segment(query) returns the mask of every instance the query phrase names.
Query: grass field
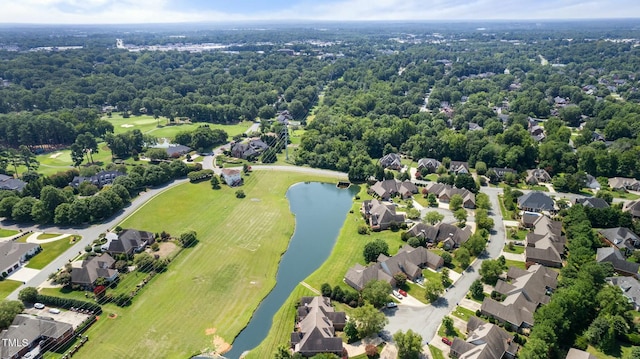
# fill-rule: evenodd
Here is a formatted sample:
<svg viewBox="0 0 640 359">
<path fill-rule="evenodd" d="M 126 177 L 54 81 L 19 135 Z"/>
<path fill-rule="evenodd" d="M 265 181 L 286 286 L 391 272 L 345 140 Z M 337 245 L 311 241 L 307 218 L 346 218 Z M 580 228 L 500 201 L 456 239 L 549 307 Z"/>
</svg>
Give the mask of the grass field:
<svg viewBox="0 0 640 359">
<path fill-rule="evenodd" d="M 120 308 L 109 306 L 104 309 L 119 315 L 116 319 L 100 320 L 87 331 L 90 339 L 80 351 L 78 357 L 104 358 L 147 357 L 183 358 L 205 351 L 212 351 L 223 342 L 230 343 L 250 319 L 252 312 L 275 284 L 275 277 L 279 258 L 286 248 L 294 229 L 294 220 L 284 194 L 292 184 L 303 181 L 321 180 L 333 182 L 330 178 L 291 173 L 271 172 L 257 172 L 246 178 L 242 189 L 248 197 L 243 199 L 234 198 L 236 189 L 225 187 L 219 190 L 212 190 L 208 182 L 180 185 L 169 190 L 150 202 L 121 224 L 122 227 L 138 228 L 155 232 L 165 230 L 176 236 L 187 230 L 196 230 L 200 242 L 193 248 L 185 250 L 171 263 L 167 272 L 155 277 L 134 300 L 130 307 Z"/>
<path fill-rule="evenodd" d="M 6 279 L 2 281 L 0 281 L 0 300 L 4 299 L 15 290 L 22 285 L 22 283 L 17 281 Z"/>
<path fill-rule="evenodd" d="M 526 269 L 526 267 L 525 262 L 519 261 L 510 260 L 506 260 L 506 264 L 507 268 L 514 267 L 527 270 Z"/>
<path fill-rule="evenodd" d="M 522 246 L 515 245 L 513 246 L 513 250 L 509 249 L 509 246 L 507 245 L 504 246 L 504 251 L 509 253 L 520 254 L 524 253 L 525 248 Z"/>
<path fill-rule="evenodd" d="M 62 234 L 56 233 L 43 233 L 39 235 L 38 235 L 37 239 L 42 240 L 53 238 L 60 236 Z"/>
<path fill-rule="evenodd" d="M 178 132 L 194 130 L 205 123 L 198 123 L 174 125 L 167 125 L 167 118 L 161 117 L 157 120 L 151 115 L 132 116 L 128 118 L 124 118 L 119 114 L 114 114 L 111 118 L 105 117 L 102 118 L 113 124 L 115 134 L 123 133 L 137 129 L 143 133 L 151 135 L 157 138 L 173 138 Z M 213 129 L 222 129 L 226 131 L 230 137 L 243 133 L 251 126 L 252 122 L 248 121 L 244 121 L 234 125 L 208 124 Z"/>
<path fill-rule="evenodd" d="M 71 242 L 72 236 L 62 239 L 47 243 L 42 243 L 41 246 L 43 250 L 28 261 L 26 267 L 36 269 L 42 269 L 61 254 L 71 247 L 75 242 Z M 53 236 L 59 236 L 57 234 Z"/>
<path fill-rule="evenodd" d="M 20 232 L 16 230 L 2 229 L 0 229 L 0 238 L 13 236 L 14 235 Z"/>
<path fill-rule="evenodd" d="M 631 358 L 630 354 L 633 347 L 630 344 L 617 341 L 613 349 L 610 353 L 604 353 L 598 349 L 590 345 L 588 346 L 587 351 L 594 356 L 599 359 L 604 359 L 627 358 Z"/>
<path fill-rule="evenodd" d="M 465 321 L 468 321 L 470 317 L 472 317 L 476 315 L 473 311 L 463 307 L 459 306 L 457 306 L 453 312 L 451 314 Z"/>
<path fill-rule="evenodd" d="M 445 359 L 445 357 L 442 351 L 442 350 L 431 345 L 429 345 L 429 350 L 433 359 Z"/>
</svg>

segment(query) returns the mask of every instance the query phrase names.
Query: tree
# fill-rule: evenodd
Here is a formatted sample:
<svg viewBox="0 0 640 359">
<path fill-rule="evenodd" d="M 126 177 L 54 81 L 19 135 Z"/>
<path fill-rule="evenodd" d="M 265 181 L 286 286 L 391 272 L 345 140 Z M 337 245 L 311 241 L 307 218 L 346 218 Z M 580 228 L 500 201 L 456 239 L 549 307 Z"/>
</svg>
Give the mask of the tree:
<svg viewBox="0 0 640 359">
<path fill-rule="evenodd" d="M 384 313 L 383 313 L 370 304 L 366 304 L 353 310 L 351 317 L 355 322 L 359 336 L 363 338 L 378 332 L 389 322 Z"/>
<path fill-rule="evenodd" d="M 407 210 L 407 218 L 415 220 L 420 218 L 420 211 L 414 208 L 411 208 Z"/>
<path fill-rule="evenodd" d="M 475 168 L 478 175 L 483 175 L 485 174 L 487 170 L 487 166 L 485 162 L 479 161 L 477 161 L 475 165 Z"/>
<path fill-rule="evenodd" d="M 470 262 L 471 255 L 467 249 L 463 247 L 461 247 L 456 250 L 454 254 L 460 265 L 463 270 L 467 268 L 469 266 Z"/>
<path fill-rule="evenodd" d="M 351 320 L 348 320 L 344 328 L 344 332 L 347 337 L 349 343 L 356 342 L 359 338 L 359 333 L 355 323 Z"/>
<path fill-rule="evenodd" d="M 434 225 L 440 222 L 444 219 L 444 215 L 436 211 L 430 211 L 426 213 L 425 217 L 425 221 L 431 225 Z"/>
<path fill-rule="evenodd" d="M 373 280 L 368 282 L 365 286 L 362 291 L 362 298 L 367 302 L 377 308 L 381 308 L 387 303 L 389 298 L 389 294 L 392 289 L 391 285 L 387 282 L 383 280 Z"/>
<path fill-rule="evenodd" d="M 480 280 L 475 280 L 472 284 L 470 288 L 471 297 L 477 300 L 482 300 L 484 296 L 484 291 L 482 283 Z"/>
<path fill-rule="evenodd" d="M 242 190 L 237 190 L 235 193 L 235 197 L 241 199 L 241 198 L 245 198 L 246 196 L 245 192 Z"/>
<path fill-rule="evenodd" d="M 182 233 L 179 238 L 179 241 L 184 248 L 195 246 L 196 245 L 198 241 L 197 237 L 197 233 L 194 231 L 189 231 Z"/>
<path fill-rule="evenodd" d="M 452 260 L 452 255 L 447 252 L 443 252 L 441 255 L 444 261 L 444 265 L 447 266 L 451 264 Z"/>
<path fill-rule="evenodd" d="M 598 198 L 600 198 L 604 200 L 609 204 L 611 204 L 613 200 L 613 194 L 609 191 L 604 190 L 600 190 L 596 193 L 595 197 Z"/>
<path fill-rule="evenodd" d="M 429 302 L 433 302 L 437 300 L 444 291 L 444 287 L 441 280 L 432 280 L 425 283 L 425 297 Z"/>
<path fill-rule="evenodd" d="M 378 348 L 373 344 L 367 344 L 365 347 L 365 354 L 366 354 L 368 358 L 373 358 L 377 356 L 378 354 Z"/>
<path fill-rule="evenodd" d="M 284 345 L 280 345 L 276 350 L 273 357 L 275 359 L 287 359 L 291 358 L 291 354 L 288 347 Z"/>
<path fill-rule="evenodd" d="M 460 208 L 456 210 L 455 210 L 453 214 L 454 216 L 458 221 L 459 225 L 464 225 L 466 221 L 467 217 L 467 212 L 464 208 Z"/>
<path fill-rule="evenodd" d="M 220 183 L 220 181 L 217 175 L 214 174 L 211 179 L 210 182 L 213 189 L 219 189 L 221 188 Z"/>
<path fill-rule="evenodd" d="M 399 331 L 392 335 L 398 349 L 398 359 L 419 359 L 422 352 L 422 337 L 418 334 L 409 329 L 406 333 L 402 333 L 402 331 Z"/>
<path fill-rule="evenodd" d="M 25 303 L 34 303 L 37 301 L 38 291 L 36 288 L 32 287 L 27 287 L 23 289 L 19 292 L 19 294 L 18 299 Z"/>
<path fill-rule="evenodd" d="M 449 204 L 449 209 L 454 212 L 462 208 L 463 200 L 462 196 L 458 194 L 454 194 L 451 198 Z"/>
<path fill-rule="evenodd" d="M 442 326 L 444 327 L 446 336 L 452 336 L 456 334 L 454 323 L 452 318 L 448 316 L 445 316 L 442 321 Z"/>
<path fill-rule="evenodd" d="M 430 207 L 436 207 L 438 202 L 437 203 L 437 199 L 434 193 L 430 193 L 429 195 L 428 193 L 427 199 Z"/>
<path fill-rule="evenodd" d="M 326 283 L 323 283 L 321 286 L 321 292 L 322 296 L 330 298 L 332 293 L 332 289 L 330 284 Z"/>
<path fill-rule="evenodd" d="M 388 250 L 389 250 L 388 245 L 384 240 L 380 239 L 375 239 L 375 240 L 368 242 L 365 246 L 363 250 L 363 255 L 366 263 L 372 262 L 376 260 L 380 254 L 389 255 Z"/>
<path fill-rule="evenodd" d="M 20 301 L 4 300 L 0 302 L 0 331 L 8 328 L 16 316 L 16 315 L 20 313 L 24 310 L 24 305 Z"/>
<path fill-rule="evenodd" d="M 32 220 L 32 211 L 33 205 L 38 201 L 32 197 L 23 197 L 14 205 L 12 210 L 11 217 L 15 220 L 19 222 L 28 222 Z"/>
<path fill-rule="evenodd" d="M 492 208 L 488 195 L 484 193 L 478 193 L 476 196 L 476 208 L 484 209 L 488 211 Z"/>
<path fill-rule="evenodd" d="M 161 148 L 151 148 L 146 151 L 146 157 L 153 161 L 165 160 L 168 159 L 168 154 L 166 150 Z"/>
<path fill-rule="evenodd" d="M 135 256 L 134 261 L 135 267 L 136 265 L 136 270 L 140 272 L 151 272 L 153 269 L 153 265 L 155 261 L 155 259 L 151 254 L 144 252 Z"/>
<path fill-rule="evenodd" d="M 397 287 L 403 287 L 406 283 L 407 279 L 407 275 L 405 273 L 401 272 L 398 272 L 393 275 L 393 277 L 394 279 Z"/>
<path fill-rule="evenodd" d="M 482 262 L 482 264 L 479 273 L 482 277 L 483 282 L 491 285 L 495 285 L 498 281 L 499 277 L 504 271 L 504 267 L 502 263 L 498 260 L 486 260 Z"/>
</svg>

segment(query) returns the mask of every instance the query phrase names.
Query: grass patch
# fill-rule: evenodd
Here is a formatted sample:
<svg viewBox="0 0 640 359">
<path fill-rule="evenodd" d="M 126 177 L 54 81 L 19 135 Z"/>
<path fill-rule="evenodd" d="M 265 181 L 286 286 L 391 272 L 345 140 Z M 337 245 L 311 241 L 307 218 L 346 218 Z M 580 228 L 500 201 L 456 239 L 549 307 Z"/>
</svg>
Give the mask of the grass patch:
<svg viewBox="0 0 640 359">
<path fill-rule="evenodd" d="M 454 253 L 448 252 L 450 253 L 452 257 L 452 262 L 446 267 L 453 271 L 457 273 L 462 273 L 464 269 L 461 265 L 459 261 L 455 257 Z M 446 251 L 442 249 L 431 249 L 429 250 L 441 256 Z M 469 263 L 472 263 L 476 258 L 477 257 L 472 256 Z"/>
<path fill-rule="evenodd" d="M 28 261 L 26 267 L 34 269 L 42 269 L 52 261 L 63 253 L 75 243 L 70 240 L 76 236 L 70 236 L 62 239 L 47 243 L 40 244 L 43 250 Z"/>
<path fill-rule="evenodd" d="M 519 229 L 515 227 L 506 227 L 507 235 L 508 235 L 508 239 L 515 240 L 523 241 L 526 239 L 526 235 L 530 232 L 528 230 L 524 229 Z"/>
<path fill-rule="evenodd" d="M 174 138 L 178 132 L 187 131 L 192 131 L 205 123 L 179 124 L 175 124 L 169 125 L 167 117 L 160 117 L 157 119 L 150 115 L 132 116 L 128 118 L 124 118 L 119 114 L 113 114 L 111 118 L 104 116 L 103 119 L 113 124 L 115 134 L 123 133 L 138 129 L 143 133 L 151 135 L 158 138 Z M 207 124 L 213 129 L 222 129 L 226 131 L 230 137 L 243 133 L 252 125 L 252 121 L 245 121 L 237 124 L 230 125 L 214 124 Z"/>
<path fill-rule="evenodd" d="M 470 317 L 472 317 L 476 315 L 473 311 L 463 307 L 459 306 L 457 306 L 453 312 L 451 314 L 465 321 L 468 321 Z"/>
<path fill-rule="evenodd" d="M 52 288 L 41 288 L 38 293 L 45 295 L 61 297 L 85 301 L 87 301 L 90 299 L 86 299 L 93 295 L 93 293 L 88 291 L 87 292 L 83 291 L 75 291 L 65 287 L 56 287 Z M 87 296 L 84 294 L 87 293 Z"/>
<path fill-rule="evenodd" d="M 39 235 L 38 234 L 37 239 L 42 240 L 54 238 L 59 236 L 62 234 L 56 233 L 43 233 Z"/>
<path fill-rule="evenodd" d="M 224 186 L 219 190 L 212 190 L 208 182 L 178 185 L 159 195 L 120 225 L 126 228 L 139 228 L 154 232 L 165 230 L 175 236 L 187 230 L 196 230 L 200 242 L 193 248 L 183 250 L 170 265 L 167 272 L 159 275 L 137 295 L 131 306 L 122 309 L 108 304 L 104 310 L 118 314 L 117 320 L 100 320 L 86 332 L 92 339 L 79 351 L 96 358 L 131 357 L 186 357 L 205 351 L 214 350 L 214 334 L 229 344 L 248 322 L 254 310 L 275 284 L 275 276 L 280 256 L 286 249 L 294 229 L 294 219 L 284 192 L 293 184 L 306 181 L 335 181 L 329 177 L 310 176 L 305 174 L 274 172 L 255 172 L 246 178 L 242 189 L 248 197 L 242 200 L 235 198 L 236 189 Z M 180 328 L 181 335 L 175 335 L 166 328 Z"/>
<path fill-rule="evenodd" d="M 524 253 L 525 248 L 524 247 L 524 246 L 515 245 L 513 246 L 513 250 L 509 249 L 509 247 L 507 243 L 504 247 L 504 251 L 508 253 L 520 254 Z"/>
<path fill-rule="evenodd" d="M 598 349 L 590 345 L 588 346 L 587 351 L 594 356 L 599 359 L 604 359 L 627 358 L 627 357 L 631 358 L 630 353 L 633 347 L 633 346 L 628 343 L 617 341 L 611 351 L 606 353 L 601 351 Z"/>
<path fill-rule="evenodd" d="M 429 350 L 433 359 L 445 359 L 445 357 L 442 351 L 438 348 L 431 345 L 429 345 Z"/>
<path fill-rule="evenodd" d="M 464 338 L 464 336 L 460 331 L 459 329 L 454 327 L 454 333 L 450 335 L 448 335 L 446 334 L 445 329 L 443 325 L 440 325 L 437 334 L 442 337 L 447 337 L 451 339 L 451 338 L 455 337 Z"/>
<path fill-rule="evenodd" d="M 6 237 L 10 237 L 19 233 L 19 231 L 17 230 L 4 229 L 0 229 L 0 238 Z"/>
<path fill-rule="evenodd" d="M 626 199 L 631 200 L 635 200 L 640 199 L 640 196 L 636 194 L 627 192 L 615 191 L 608 191 L 612 194 L 614 198 Z"/>
<path fill-rule="evenodd" d="M 10 294 L 23 284 L 22 283 L 22 282 L 6 279 L 2 281 L 0 281 L 0 300 L 4 299 Z"/>
<path fill-rule="evenodd" d="M 511 220 L 514 218 L 514 211 L 508 211 L 504 205 L 503 197 L 502 195 L 498 195 L 499 199 L 499 202 L 501 213 L 504 219 Z"/>
<path fill-rule="evenodd" d="M 507 268 L 514 267 L 524 269 L 526 270 L 526 267 L 525 262 L 522 261 L 506 260 L 506 264 Z"/>
</svg>

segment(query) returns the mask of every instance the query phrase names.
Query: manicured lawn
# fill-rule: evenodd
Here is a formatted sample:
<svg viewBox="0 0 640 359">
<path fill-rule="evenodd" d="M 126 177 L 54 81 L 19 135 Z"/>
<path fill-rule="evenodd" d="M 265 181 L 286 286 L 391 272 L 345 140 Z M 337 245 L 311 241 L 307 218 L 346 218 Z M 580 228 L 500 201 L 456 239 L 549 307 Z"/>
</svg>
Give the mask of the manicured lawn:
<svg viewBox="0 0 640 359">
<path fill-rule="evenodd" d="M 117 319 L 100 320 L 90 328 L 87 334 L 91 338 L 79 353 L 96 358 L 131 357 L 189 357 L 197 353 L 214 350 L 221 339 L 229 344 L 248 322 L 253 311 L 273 287 L 279 259 L 286 248 L 294 229 L 294 222 L 285 193 L 292 184 L 305 181 L 322 180 L 333 182 L 331 178 L 279 172 L 255 172 L 246 179 L 242 189 L 248 197 L 244 199 L 235 198 L 236 189 L 224 186 L 219 190 L 212 190 L 208 182 L 179 185 L 165 192 L 150 202 L 120 225 L 126 228 L 138 228 L 156 232 L 165 230 L 175 236 L 187 230 L 196 230 L 200 242 L 193 248 L 183 250 L 170 265 L 167 272 L 156 276 L 134 300 L 130 307 L 120 308 L 110 305 L 105 308 L 119 315 Z M 171 327 L 180 332 L 177 336 Z"/>
<path fill-rule="evenodd" d="M 515 227 L 506 227 L 508 238 L 508 239 L 524 241 L 526 239 L 526 235 L 530 232 L 527 230 L 523 229 L 519 229 Z"/>
<path fill-rule="evenodd" d="M 503 197 L 502 195 L 498 195 L 499 199 L 499 202 L 501 213 L 504 219 L 509 220 L 513 219 L 514 217 L 514 212 L 512 211 L 508 211 L 505 207 L 503 201 Z"/>
<path fill-rule="evenodd" d="M 60 236 L 62 234 L 56 233 L 43 233 L 38 236 L 37 235 L 37 239 L 42 240 L 53 238 Z"/>
<path fill-rule="evenodd" d="M 0 238 L 13 236 L 14 235 L 20 232 L 16 230 L 4 229 L 0 229 Z"/>
<path fill-rule="evenodd" d="M 617 341 L 612 351 L 608 353 L 604 353 L 598 349 L 590 345 L 588 346 L 587 351 L 599 359 L 612 359 L 624 357 L 625 358 L 629 357 L 631 351 L 633 347 L 630 344 L 619 341 Z"/>
<path fill-rule="evenodd" d="M 448 268 L 458 273 L 462 273 L 464 269 L 462 267 L 459 261 L 456 259 L 454 254 L 450 252 L 450 253 L 452 257 L 452 261 Z M 445 251 L 446 250 L 438 249 L 431 249 L 429 250 L 441 256 Z M 472 256 L 470 259 L 470 263 L 471 263 L 477 258 Z"/>
<path fill-rule="evenodd" d="M 612 193 L 614 198 L 618 198 L 632 200 L 636 200 L 640 198 L 640 196 L 636 194 L 632 193 L 615 191 L 610 191 L 608 192 Z"/>
<path fill-rule="evenodd" d="M 510 253 L 520 254 L 524 253 L 524 246 L 515 245 L 513 246 L 513 250 L 509 249 L 509 246 L 507 245 L 504 246 L 504 251 Z"/>
<path fill-rule="evenodd" d="M 465 321 L 468 321 L 470 317 L 475 316 L 474 312 L 466 308 L 459 306 L 457 306 L 453 312 L 451 314 Z"/>
<path fill-rule="evenodd" d="M 57 287 L 55 288 L 41 288 L 39 291 L 40 294 L 54 296 L 62 297 L 86 301 L 90 301 L 85 295 L 85 291 L 74 291 L 68 288 L 63 288 Z M 89 297 L 93 294 L 90 292 L 86 292 Z"/>
<path fill-rule="evenodd" d="M 150 115 L 132 116 L 128 118 L 124 118 L 119 114 L 113 114 L 111 118 L 102 117 L 114 125 L 114 133 L 119 134 L 138 129 L 145 134 L 149 134 L 157 138 L 173 138 L 178 132 L 194 130 L 205 123 L 180 124 L 176 125 L 168 125 L 168 120 L 164 116 L 157 119 Z M 246 121 L 233 125 L 207 124 L 213 129 L 219 128 L 225 130 L 231 138 L 235 135 L 243 133 L 251 126 L 252 122 Z"/>
<path fill-rule="evenodd" d="M 0 300 L 4 299 L 10 294 L 23 284 L 22 283 L 17 281 L 6 279 L 2 281 L 0 281 Z"/>
<path fill-rule="evenodd" d="M 51 242 L 41 244 L 42 251 L 30 259 L 26 267 L 36 269 L 41 269 L 43 268 L 73 245 L 74 242 L 71 242 L 73 235 L 65 238 Z"/>
<path fill-rule="evenodd" d="M 429 350 L 433 359 L 445 359 L 445 357 L 442 351 L 442 350 L 431 345 L 429 345 Z"/>
<path fill-rule="evenodd" d="M 445 333 L 445 329 L 443 325 L 441 325 L 438 330 L 437 334 L 442 337 L 447 337 L 450 339 L 452 339 L 454 337 L 464 338 L 465 336 L 461 333 L 459 329 L 454 327 L 455 334 L 448 335 Z"/>
<path fill-rule="evenodd" d="M 431 208 L 427 198 L 424 198 L 422 194 L 420 193 L 418 194 L 413 196 L 413 199 L 428 210 L 430 208 Z M 420 187 L 419 186 L 419 191 L 423 190 Z"/>
<path fill-rule="evenodd" d="M 291 139 L 291 144 L 298 145 L 301 143 L 301 139 L 303 134 L 306 132 L 304 129 L 300 129 L 294 130 L 295 129 L 290 129 L 289 131 L 290 141 Z"/>
<path fill-rule="evenodd" d="M 518 268 L 525 269 L 526 269 L 525 262 L 519 261 L 510 260 L 506 260 L 506 266 L 509 268 L 513 266 Z"/>
</svg>

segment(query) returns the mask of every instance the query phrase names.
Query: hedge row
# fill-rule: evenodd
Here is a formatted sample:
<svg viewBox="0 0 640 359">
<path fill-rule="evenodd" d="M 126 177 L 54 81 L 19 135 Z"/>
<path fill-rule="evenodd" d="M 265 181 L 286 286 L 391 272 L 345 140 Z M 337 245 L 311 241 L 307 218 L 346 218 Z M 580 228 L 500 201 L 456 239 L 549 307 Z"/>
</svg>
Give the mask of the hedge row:
<svg viewBox="0 0 640 359">
<path fill-rule="evenodd" d="M 70 309 L 72 307 L 92 311 L 97 315 L 102 314 L 102 308 L 99 304 L 79 300 L 52 296 L 42 295 L 39 294 L 36 298 L 37 302 L 43 303 L 43 304 L 62 308 L 66 309 Z"/>
</svg>

